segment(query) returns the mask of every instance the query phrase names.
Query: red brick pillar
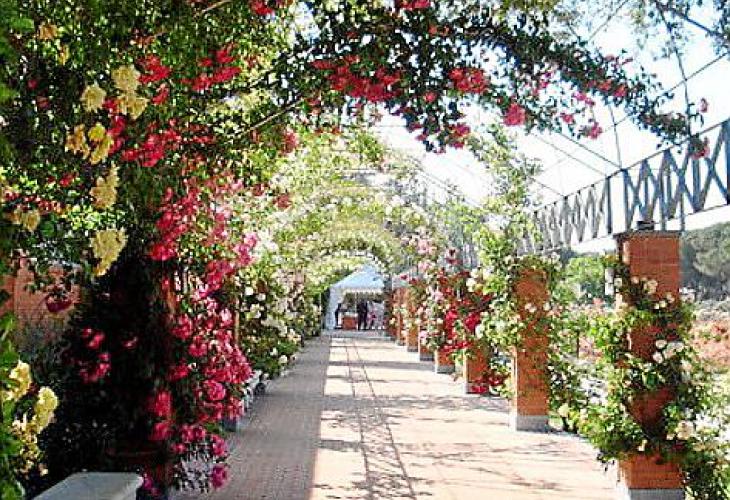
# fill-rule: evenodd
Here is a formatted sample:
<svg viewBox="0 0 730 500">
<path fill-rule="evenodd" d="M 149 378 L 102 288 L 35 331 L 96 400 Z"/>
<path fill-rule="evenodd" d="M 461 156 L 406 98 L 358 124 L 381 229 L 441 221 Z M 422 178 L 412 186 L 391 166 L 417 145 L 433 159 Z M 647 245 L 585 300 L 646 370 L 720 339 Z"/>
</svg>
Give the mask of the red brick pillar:
<svg viewBox="0 0 730 500">
<path fill-rule="evenodd" d="M 397 324 L 396 335 L 395 340 L 398 345 L 405 345 L 406 340 L 405 327 L 406 329 L 405 321 L 403 317 L 403 311 L 406 307 L 406 298 L 407 288 L 398 288 L 398 319 Z"/>
<path fill-rule="evenodd" d="M 548 302 L 547 277 L 543 271 L 532 269 L 524 269 L 515 284 L 515 291 L 519 315 L 526 325 L 522 333 L 522 344 L 513 350 L 513 368 L 512 375 L 514 387 L 514 396 L 511 403 L 510 425 L 514 430 L 543 431 L 548 430 L 548 417 L 549 385 L 547 369 L 547 352 L 549 347 L 548 330 L 539 322 L 545 315 L 544 305 Z"/>
<path fill-rule="evenodd" d="M 418 347 L 419 341 L 418 336 L 420 328 L 419 327 L 417 314 L 418 304 L 415 303 L 415 295 L 411 289 L 408 289 L 407 298 L 407 306 L 409 313 L 409 324 L 405 333 L 405 343 L 408 352 L 418 352 Z"/>
<path fill-rule="evenodd" d="M 474 345 L 463 358 L 463 373 L 465 394 L 482 393 L 484 384 L 484 377 L 487 373 L 489 369 L 489 356 L 480 348 Z"/>
<path fill-rule="evenodd" d="M 436 373 L 442 373 L 449 374 L 454 373 L 455 369 L 455 365 L 450 353 L 442 349 L 437 349 L 434 354 L 434 368 Z"/>
<path fill-rule="evenodd" d="M 434 361 L 434 352 L 425 345 L 425 339 L 419 338 L 418 347 L 419 361 Z"/>
<path fill-rule="evenodd" d="M 0 277 L 0 290 L 4 291 L 7 295 L 7 300 L 6 300 L 0 304 L 0 316 L 6 313 L 13 313 L 15 309 L 15 277 L 11 275 L 8 275 Z"/>
<path fill-rule="evenodd" d="M 657 281 L 656 294 L 661 297 L 671 292 L 676 298 L 679 294 L 681 275 L 679 253 L 679 232 L 643 230 L 627 232 L 617 236 L 618 251 L 621 262 L 628 266 L 630 277 L 645 278 Z M 663 500 L 678 500 L 684 498 L 680 469 L 676 464 L 662 462 L 657 456 L 637 454 L 619 462 L 619 475 L 621 496 L 630 499 Z M 630 412 L 640 425 L 648 427 L 654 426 L 661 420 L 664 407 L 676 397 L 671 387 L 666 387 L 654 393 L 646 393 L 635 398 L 630 408 Z M 640 329 L 629 333 L 629 347 L 634 355 L 650 361 L 655 348 L 656 334 L 647 329 Z M 628 298 L 619 296 L 617 303 Z"/>
</svg>

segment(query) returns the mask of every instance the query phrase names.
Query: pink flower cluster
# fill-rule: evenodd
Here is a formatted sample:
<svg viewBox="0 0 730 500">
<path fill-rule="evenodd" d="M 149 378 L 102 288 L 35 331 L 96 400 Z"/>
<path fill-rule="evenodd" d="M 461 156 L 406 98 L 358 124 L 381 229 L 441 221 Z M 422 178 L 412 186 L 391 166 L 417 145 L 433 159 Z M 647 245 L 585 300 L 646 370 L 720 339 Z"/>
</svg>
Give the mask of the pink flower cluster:
<svg viewBox="0 0 730 500">
<path fill-rule="evenodd" d="M 343 93 L 351 97 L 375 103 L 387 101 L 397 96 L 400 92 L 397 85 L 401 78 L 400 74 L 396 72 L 390 72 L 382 67 L 376 70 L 372 76 L 364 76 L 357 74 L 357 70 L 353 71 L 353 65 L 360 63 L 359 56 L 350 55 L 338 60 L 317 60 L 311 64 L 317 69 L 331 72 L 328 77 L 332 90 Z"/>
<path fill-rule="evenodd" d="M 165 261 L 176 257 L 178 253 L 179 240 L 190 228 L 200 210 L 201 200 L 201 194 L 199 189 L 190 185 L 182 198 L 173 201 L 173 193 L 171 189 L 167 191 L 160 210 L 161 214 L 155 225 L 160 234 L 160 239 L 152 245 L 149 251 L 150 258 L 157 261 Z"/>
<path fill-rule="evenodd" d="M 477 68 L 466 68 L 455 68 L 450 71 L 448 75 L 456 90 L 462 93 L 482 94 L 489 88 L 489 80 L 481 69 Z"/>
<path fill-rule="evenodd" d="M 201 59 L 198 64 L 201 68 L 205 68 L 209 70 L 198 75 L 191 79 L 183 79 L 182 82 L 190 87 L 194 92 L 205 92 L 213 87 L 230 81 L 239 75 L 242 71 L 240 66 L 232 64 L 236 58 L 232 55 L 233 45 L 227 45 L 217 50 L 212 56 Z"/>
<path fill-rule="evenodd" d="M 527 115 L 526 111 L 523 107 L 516 103 L 511 103 L 506 112 L 503 119 L 504 124 L 508 126 L 520 126 L 524 124 L 526 120 Z"/>
<path fill-rule="evenodd" d="M 395 5 L 396 9 L 409 10 L 415 10 L 426 9 L 431 7 L 431 0 L 396 0 Z"/>
<path fill-rule="evenodd" d="M 84 328 L 80 334 L 80 340 L 82 345 L 86 352 L 83 358 L 73 359 L 71 361 L 78 369 L 78 374 L 82 381 L 87 384 L 96 383 L 104 379 L 111 369 L 111 358 L 110 353 L 102 349 L 106 336 L 102 331 L 90 328 Z"/>
<path fill-rule="evenodd" d="M 262 0 L 249 0 L 249 6 L 256 15 L 263 16 L 271 15 L 275 13 L 277 9 L 284 7 L 290 3 L 290 0 L 276 0 L 272 1 Z"/>
</svg>

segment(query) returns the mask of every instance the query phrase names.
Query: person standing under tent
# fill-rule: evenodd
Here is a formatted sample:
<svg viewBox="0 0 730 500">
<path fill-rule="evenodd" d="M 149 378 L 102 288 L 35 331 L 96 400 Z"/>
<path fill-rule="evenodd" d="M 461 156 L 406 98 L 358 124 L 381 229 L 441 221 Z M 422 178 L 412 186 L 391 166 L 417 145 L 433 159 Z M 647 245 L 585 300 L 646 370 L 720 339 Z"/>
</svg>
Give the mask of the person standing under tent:
<svg viewBox="0 0 730 500">
<path fill-rule="evenodd" d="M 340 325 L 340 315 L 342 311 L 343 302 L 339 302 L 336 309 L 334 313 L 335 317 L 335 320 L 334 329 L 337 329 Z"/>
<path fill-rule="evenodd" d="M 360 330 L 365 330 L 367 326 L 368 305 L 364 301 L 359 301 L 356 309 L 358 318 L 357 329 Z"/>
<path fill-rule="evenodd" d="M 367 302 L 368 309 L 367 324 L 367 329 L 371 330 L 375 329 L 376 313 L 375 304 L 372 300 Z"/>
<path fill-rule="evenodd" d="M 384 328 L 384 304 L 381 302 L 375 302 L 374 305 L 374 309 L 375 319 L 374 324 L 376 329 L 381 330 Z"/>
</svg>

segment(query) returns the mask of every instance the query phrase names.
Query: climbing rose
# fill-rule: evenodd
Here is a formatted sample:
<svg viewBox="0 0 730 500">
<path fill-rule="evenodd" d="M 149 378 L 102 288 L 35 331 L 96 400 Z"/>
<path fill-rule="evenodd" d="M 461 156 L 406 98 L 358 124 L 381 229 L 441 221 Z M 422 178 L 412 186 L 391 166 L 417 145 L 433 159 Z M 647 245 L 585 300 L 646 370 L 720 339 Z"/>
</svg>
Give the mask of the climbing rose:
<svg viewBox="0 0 730 500">
<path fill-rule="evenodd" d="M 164 441 L 168 439 L 171 434 L 171 430 L 169 422 L 161 421 L 163 422 L 157 422 L 153 427 L 152 431 L 150 435 L 150 441 Z"/>
<path fill-rule="evenodd" d="M 210 475 L 211 482 L 214 488 L 219 488 L 223 486 L 227 480 L 228 475 L 227 470 L 225 466 L 220 464 L 216 464 L 213 468 Z"/>
<path fill-rule="evenodd" d="M 214 456 L 219 457 L 225 455 L 227 451 L 227 447 L 226 443 L 224 439 L 217 435 L 211 435 L 211 442 L 212 440 L 211 446 L 212 452 Z"/>
<path fill-rule="evenodd" d="M 223 399 L 226 395 L 226 391 L 223 385 L 218 382 L 211 380 L 207 380 L 203 383 L 207 397 L 212 401 L 219 401 Z"/>
<path fill-rule="evenodd" d="M 170 392 L 166 390 L 160 390 L 151 397 L 148 403 L 148 408 L 151 414 L 157 417 L 167 417 L 171 415 L 172 411 L 172 397 Z"/>
<path fill-rule="evenodd" d="M 504 117 L 503 121 L 505 125 L 510 126 L 515 126 L 524 125 L 526 118 L 526 110 L 516 103 L 512 103 L 508 109 Z"/>
</svg>

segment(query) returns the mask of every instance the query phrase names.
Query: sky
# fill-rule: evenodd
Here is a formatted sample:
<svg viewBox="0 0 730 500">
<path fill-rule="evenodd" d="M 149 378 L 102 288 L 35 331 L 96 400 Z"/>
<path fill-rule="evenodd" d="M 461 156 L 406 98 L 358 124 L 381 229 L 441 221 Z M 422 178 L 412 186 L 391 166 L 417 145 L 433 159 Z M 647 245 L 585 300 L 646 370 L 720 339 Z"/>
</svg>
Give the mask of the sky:
<svg viewBox="0 0 730 500">
<path fill-rule="evenodd" d="M 518 146 L 523 153 L 542 162 L 544 171 L 536 180 L 536 192 L 546 202 L 553 201 L 592 183 L 621 168 L 628 167 L 657 152 L 658 140 L 650 133 L 641 131 L 627 119 L 621 109 L 596 106 L 596 117 L 606 131 L 597 140 L 585 139 L 576 142 L 556 133 L 525 134 L 523 130 L 513 129 Z M 490 193 L 490 180 L 471 155 L 463 150 L 451 150 L 444 154 L 427 153 L 396 117 L 386 116 L 377 128 L 382 137 L 392 146 L 419 158 L 425 172 L 437 178 L 456 185 L 468 200 L 479 201 Z M 730 78 L 730 58 L 718 56 L 709 40 L 696 29 L 688 28 L 690 35 L 682 62 L 684 73 L 688 78 L 687 90 L 690 101 L 697 102 L 704 97 L 709 105 L 703 130 L 730 118 L 730 107 L 728 103 L 728 82 Z M 674 99 L 667 109 L 683 111 L 685 101 L 682 75 L 676 57 L 656 60 L 655 56 L 670 38 L 665 32 L 650 39 L 645 47 L 639 47 L 635 36 L 624 15 L 616 15 L 600 30 L 595 33 L 594 42 L 606 54 L 616 54 L 625 48 L 636 62 L 656 74 L 656 79 L 666 88 L 677 87 Z M 702 227 L 723 221 L 730 221 L 730 208 L 726 207 L 687 217 L 687 229 Z M 613 238 L 604 238 L 593 242 L 574 246 L 577 251 L 599 251 L 613 248 Z M 497 118 L 486 112 L 475 112 L 468 119 L 473 126 Z M 611 112 L 618 126 L 611 128 Z M 713 143 L 717 132 L 709 134 Z M 586 28 L 585 33 L 592 33 L 591 28 Z"/>
</svg>

